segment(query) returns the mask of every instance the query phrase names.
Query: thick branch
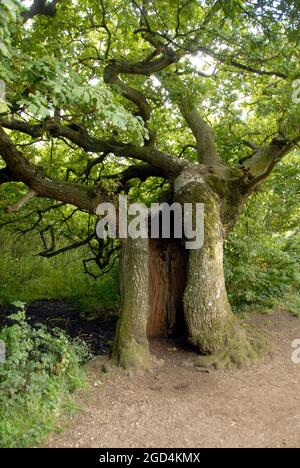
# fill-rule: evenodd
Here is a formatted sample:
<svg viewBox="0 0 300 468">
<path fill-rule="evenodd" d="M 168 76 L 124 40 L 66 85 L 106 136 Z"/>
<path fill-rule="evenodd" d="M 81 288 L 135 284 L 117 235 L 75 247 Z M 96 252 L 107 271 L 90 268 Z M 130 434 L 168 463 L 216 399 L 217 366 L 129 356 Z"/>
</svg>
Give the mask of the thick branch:
<svg viewBox="0 0 300 468">
<path fill-rule="evenodd" d="M 96 152 L 111 153 L 117 156 L 136 159 L 145 162 L 162 171 L 164 177 L 175 177 L 188 163 L 180 160 L 165 152 L 163 152 L 151 146 L 137 147 L 110 140 L 96 139 L 89 134 L 86 129 L 78 125 L 62 125 L 55 121 L 49 121 L 42 127 L 33 126 L 23 121 L 16 120 L 8 121 L 0 118 L 0 122 L 3 127 L 20 131 L 35 138 L 38 136 L 42 136 L 44 132 L 48 131 L 52 137 L 63 137 L 68 139 L 86 152 Z"/>
<path fill-rule="evenodd" d="M 106 192 L 100 188 L 97 188 L 93 191 L 81 186 L 62 181 L 53 180 L 43 174 L 42 170 L 28 162 L 21 152 L 18 151 L 0 126 L 0 154 L 15 179 L 23 182 L 30 188 L 35 191 L 38 196 L 46 197 L 64 202 L 78 207 L 81 209 L 94 213 L 99 203 L 103 201 L 112 201 Z"/>
<path fill-rule="evenodd" d="M 124 157 L 136 159 L 145 162 L 149 164 L 155 168 L 160 169 L 163 176 L 168 178 L 172 178 L 177 176 L 189 163 L 186 161 L 176 158 L 165 152 L 159 150 L 153 147 L 131 147 L 129 146 L 115 151 L 115 154 Z"/>
<path fill-rule="evenodd" d="M 55 16 L 56 12 L 56 6 L 59 1 L 60 0 L 53 0 L 50 3 L 46 0 L 35 0 L 30 8 L 30 9 L 22 13 L 23 19 L 24 17 L 24 22 L 38 15 L 53 16 Z"/>
<path fill-rule="evenodd" d="M 161 55 L 158 59 L 136 63 L 128 62 L 114 62 L 107 65 L 104 71 L 104 80 L 106 83 L 115 84 L 123 91 L 125 97 L 135 103 L 139 109 L 142 117 L 145 121 L 149 120 L 151 113 L 151 107 L 143 93 L 130 86 L 119 78 L 120 74 L 150 75 L 159 72 L 171 64 L 179 60 L 180 56 L 173 51 L 166 48 L 163 55 Z"/>
<path fill-rule="evenodd" d="M 287 74 L 274 70 L 268 70 L 257 68 L 253 66 L 242 63 L 233 56 L 228 54 L 225 52 L 220 53 L 201 45 L 201 37 L 196 37 L 188 42 L 184 45 L 177 44 L 172 38 L 150 30 L 146 28 L 140 28 L 138 32 L 144 32 L 144 36 L 147 41 L 155 47 L 160 47 L 164 49 L 164 51 L 168 49 L 170 44 L 177 50 L 173 54 L 174 61 L 170 63 L 175 63 L 182 57 L 187 54 L 195 54 L 200 52 L 213 58 L 217 61 L 223 64 L 232 66 L 233 67 L 247 72 L 263 76 L 276 76 L 280 78 L 287 78 Z M 168 41 L 168 45 L 163 45 L 162 38 Z"/>
<path fill-rule="evenodd" d="M 243 165 L 244 170 L 247 172 L 248 182 L 245 187 L 245 192 L 250 193 L 259 186 L 262 181 L 269 176 L 272 171 L 278 162 L 293 149 L 300 140 L 300 135 L 293 140 L 287 140 L 283 138 L 276 138 L 268 145 L 263 145 L 257 148 L 252 157 L 248 158 Z"/>
<path fill-rule="evenodd" d="M 104 74 L 104 80 L 106 83 L 113 84 L 120 88 L 126 98 L 130 100 L 139 108 L 141 116 L 145 122 L 150 119 L 151 109 L 150 105 L 145 97 L 141 92 L 134 88 L 130 86 L 118 77 L 118 73 L 119 73 L 117 64 L 111 64 L 106 67 Z"/>
<path fill-rule="evenodd" d="M 248 140 L 243 139 L 241 142 L 246 146 L 247 146 L 251 149 L 255 151 L 258 149 L 258 146 L 252 142 Z M 248 159 L 248 156 L 247 157 Z"/>
<path fill-rule="evenodd" d="M 197 149 L 198 159 L 200 163 L 206 164 L 210 165 L 221 161 L 218 154 L 215 142 L 215 138 L 213 130 L 201 116 L 194 104 L 192 104 L 188 98 L 185 97 L 180 100 L 179 105 L 180 110 L 187 123 L 191 129 L 196 141 L 197 145 Z"/>
<path fill-rule="evenodd" d="M 203 164 L 212 165 L 218 164 L 222 162 L 218 154 L 215 142 L 215 137 L 213 129 L 210 126 L 203 118 L 199 112 L 192 97 L 188 95 L 183 82 L 179 79 L 178 75 L 172 73 L 167 76 L 160 78 L 163 85 L 168 91 L 173 102 L 177 104 L 184 118 L 191 130 L 196 141 L 196 147 L 199 163 Z M 176 81 L 178 91 L 180 89 L 180 95 L 178 98 L 178 92 L 174 93 L 173 88 L 170 84 L 170 81 L 173 85 Z"/>
<path fill-rule="evenodd" d="M 0 123 L 3 127 L 8 129 L 11 130 L 19 131 L 35 139 L 41 137 L 43 134 L 43 127 L 40 125 L 31 125 L 26 122 L 21 120 L 13 119 L 8 120 L 8 119 L 4 117 L 0 117 Z"/>
<path fill-rule="evenodd" d="M 136 165 L 128 167 L 127 169 L 123 171 L 120 177 L 120 182 L 124 184 L 130 180 L 134 179 L 138 179 L 143 182 L 144 181 L 150 177 L 162 177 L 163 175 L 161 171 L 157 168 L 155 168 L 147 164 L 138 164 L 140 165 Z"/>
<path fill-rule="evenodd" d="M 113 179 L 118 180 L 120 185 L 120 190 L 126 186 L 126 183 L 133 179 L 139 179 L 142 183 L 150 177 L 163 177 L 163 174 L 161 170 L 152 166 L 148 164 L 139 164 L 130 166 L 120 173 L 112 175 L 107 177 L 109 179 Z"/>
</svg>

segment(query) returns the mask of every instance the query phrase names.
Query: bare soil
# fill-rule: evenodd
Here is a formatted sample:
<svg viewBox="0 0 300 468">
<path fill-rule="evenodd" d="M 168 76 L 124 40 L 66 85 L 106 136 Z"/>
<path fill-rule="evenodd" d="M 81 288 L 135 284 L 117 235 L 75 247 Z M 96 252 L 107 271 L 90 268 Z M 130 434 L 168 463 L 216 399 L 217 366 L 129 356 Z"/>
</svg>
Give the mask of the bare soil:
<svg viewBox="0 0 300 468">
<path fill-rule="evenodd" d="M 256 316 L 255 324 L 266 333 L 270 341 L 270 350 L 261 361 L 248 368 L 222 371 L 205 369 L 197 366 L 198 356 L 190 350 L 183 349 L 169 340 L 152 342 L 153 370 L 143 375 L 130 374 L 125 371 L 114 369 L 109 372 L 103 372 L 107 358 L 97 357 L 88 365 L 89 385 L 88 390 L 76 396 L 81 411 L 66 422 L 61 422 L 61 432 L 53 435 L 47 443 L 47 447 L 150 447 L 178 447 L 182 448 L 197 447 L 300 447 L 300 365 L 292 362 L 292 341 L 300 336 L 300 320 L 284 312 L 275 312 L 270 315 Z"/>
<path fill-rule="evenodd" d="M 71 302 L 64 300 L 39 300 L 29 304 L 26 308 L 26 316 L 29 323 L 34 326 L 41 324 L 45 325 L 49 331 L 59 328 L 66 332 L 71 338 L 80 338 L 88 344 L 93 354 L 98 355 L 102 355 L 108 353 L 115 334 L 115 330 L 117 318 L 113 311 L 103 310 L 100 309 L 94 312 L 94 316 L 90 319 L 81 315 L 77 305 Z M 10 314 L 16 313 L 17 309 L 15 306 L 11 305 L 0 305 L 0 327 L 6 325 L 10 325 L 14 322 L 8 318 Z"/>
</svg>

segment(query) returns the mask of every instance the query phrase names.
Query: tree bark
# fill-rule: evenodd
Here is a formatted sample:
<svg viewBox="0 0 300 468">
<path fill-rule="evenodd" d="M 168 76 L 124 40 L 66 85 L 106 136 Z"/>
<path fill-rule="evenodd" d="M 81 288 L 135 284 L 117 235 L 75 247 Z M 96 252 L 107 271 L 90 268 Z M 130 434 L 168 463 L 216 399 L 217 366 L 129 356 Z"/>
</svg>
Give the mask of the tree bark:
<svg viewBox="0 0 300 468">
<path fill-rule="evenodd" d="M 122 305 L 113 352 L 113 357 L 121 366 L 147 369 L 150 365 L 148 338 L 163 336 L 167 337 L 177 331 L 183 334 L 187 331 L 188 340 L 199 353 L 221 356 L 220 361 L 237 364 L 241 364 L 253 354 L 245 331 L 240 325 L 232 311 L 228 299 L 225 285 L 223 261 L 223 244 L 228 222 L 228 202 L 233 203 L 233 213 L 237 212 L 242 199 L 226 200 L 218 195 L 218 189 L 213 187 L 214 180 L 207 177 L 201 168 L 189 168 L 176 179 L 174 185 L 175 200 L 181 203 L 204 203 L 204 244 L 201 248 L 183 252 L 178 241 L 162 239 L 138 240 L 127 239 L 123 249 L 122 260 Z"/>
<path fill-rule="evenodd" d="M 183 294 L 186 282 L 186 276 L 187 256 L 182 244 L 178 240 L 160 239 L 149 239 L 150 250 L 149 275 L 149 284 L 150 312 L 147 329 L 147 334 L 148 338 L 175 336 L 184 336 L 186 329 L 183 314 Z"/>
<path fill-rule="evenodd" d="M 149 314 L 149 246 L 148 239 L 135 239 L 128 238 L 123 244 L 122 249 L 121 272 L 121 306 L 120 317 L 118 322 L 116 336 L 113 347 L 112 358 L 118 364 L 125 368 L 131 368 L 148 369 L 150 366 L 150 358 L 149 345 L 147 337 L 147 325 Z"/>
<path fill-rule="evenodd" d="M 189 251 L 189 255 L 187 271 L 187 282 L 184 294 L 184 314 L 188 332 L 188 338 L 191 344 L 201 353 L 217 353 L 223 348 L 228 337 L 236 326 L 237 321 L 231 309 L 227 295 L 224 278 L 223 253 L 224 231 L 221 220 L 221 204 L 217 195 L 206 183 L 203 176 L 194 171 L 182 173 L 175 182 L 176 197 L 182 203 L 204 203 L 204 244 L 202 248 Z"/>
</svg>

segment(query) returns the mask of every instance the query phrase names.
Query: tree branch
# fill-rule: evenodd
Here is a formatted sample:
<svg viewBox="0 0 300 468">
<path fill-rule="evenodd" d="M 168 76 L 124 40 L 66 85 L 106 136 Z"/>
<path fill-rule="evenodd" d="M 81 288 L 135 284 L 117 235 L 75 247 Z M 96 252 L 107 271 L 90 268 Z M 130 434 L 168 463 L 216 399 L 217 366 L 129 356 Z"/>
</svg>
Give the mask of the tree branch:
<svg viewBox="0 0 300 468">
<path fill-rule="evenodd" d="M 274 70 L 269 70 L 261 69 L 242 63 L 233 57 L 233 56 L 223 52 L 222 53 L 214 51 L 208 47 L 201 45 L 201 37 L 197 36 L 191 40 L 187 41 L 185 45 L 178 44 L 172 37 L 152 31 L 146 28 L 140 28 L 138 32 L 143 32 L 146 40 L 155 47 L 161 48 L 165 51 L 169 49 L 170 50 L 171 43 L 177 52 L 173 51 L 174 60 L 170 63 L 175 63 L 182 57 L 187 54 L 195 54 L 200 52 L 213 58 L 217 61 L 223 64 L 232 66 L 232 67 L 255 74 L 263 76 L 275 76 L 281 78 L 287 78 L 287 74 Z M 162 39 L 167 40 L 167 44 L 162 43 Z"/>
<path fill-rule="evenodd" d="M 161 170 L 152 166 L 148 164 L 139 164 L 130 166 L 120 173 L 105 177 L 108 179 L 112 179 L 119 180 L 120 186 L 121 189 L 125 187 L 127 182 L 133 179 L 139 179 L 142 183 L 150 177 L 163 177 L 163 174 Z"/>
<path fill-rule="evenodd" d="M 252 142 L 248 140 L 244 140 L 244 138 L 241 142 L 246 146 L 247 146 L 251 149 L 255 151 L 258 149 L 258 146 Z"/>
<path fill-rule="evenodd" d="M 0 119 L 0 124 L 5 128 L 14 129 L 36 138 L 38 132 L 38 136 L 42 136 L 45 131 L 49 132 L 52 137 L 64 137 L 74 143 L 86 152 L 96 152 L 111 153 L 117 156 L 136 159 L 147 163 L 157 168 L 161 169 L 164 177 L 175 177 L 188 163 L 169 154 L 161 151 L 152 146 L 137 147 L 110 140 L 96 139 L 89 134 L 85 128 L 76 124 L 66 125 L 62 125 L 56 121 L 47 121 L 44 126 L 31 125 L 23 121 L 16 120 L 8 121 L 5 119 Z"/>
<path fill-rule="evenodd" d="M 29 124 L 26 122 L 21 120 L 15 119 L 8 120 L 8 119 L 4 117 L 0 117 L 0 125 L 7 129 L 12 130 L 19 131 L 35 139 L 41 137 L 43 134 L 43 126 L 41 125 L 33 125 Z"/>
<path fill-rule="evenodd" d="M 33 190 L 30 190 L 25 196 L 16 203 L 14 205 L 8 206 L 5 210 L 6 212 L 10 214 L 11 213 L 20 211 L 23 206 L 29 202 L 32 198 L 36 197 L 37 193 Z"/>
<path fill-rule="evenodd" d="M 23 12 L 22 15 L 24 19 L 24 23 L 25 22 L 30 19 L 31 19 L 35 16 L 40 15 L 51 16 L 55 16 L 56 12 L 56 6 L 59 1 L 60 0 L 52 0 L 52 2 L 47 2 L 47 0 L 34 0 L 33 4 L 32 5 L 29 10 Z"/>
<path fill-rule="evenodd" d="M 92 233 L 85 239 L 81 241 L 77 242 L 76 242 L 70 245 L 60 249 L 56 251 L 48 251 L 39 253 L 38 255 L 42 257 L 50 258 L 52 257 L 66 252 L 80 247 L 89 244 L 89 243 L 92 239 L 96 237 L 96 233 Z"/>
<path fill-rule="evenodd" d="M 203 53 L 226 65 L 230 65 L 236 68 L 255 74 L 263 76 L 275 76 L 281 78 L 287 78 L 287 75 L 281 72 L 269 70 L 259 69 L 239 62 L 233 57 L 226 54 L 215 52 L 207 47 L 199 46 L 198 51 Z"/>
<path fill-rule="evenodd" d="M 121 67 L 118 66 L 118 64 L 110 64 L 105 68 L 104 75 L 104 82 L 110 84 L 114 84 L 122 90 L 124 96 L 135 104 L 139 108 L 140 114 L 144 121 L 146 122 L 150 119 L 151 113 L 151 107 L 144 95 L 141 92 L 130 86 L 119 78 L 118 75 L 121 71 L 119 71 Z"/>
<path fill-rule="evenodd" d="M 252 157 L 251 157 L 244 162 L 242 167 L 247 174 L 248 181 L 246 182 L 245 189 L 245 193 L 250 193 L 259 186 L 262 181 L 269 176 L 276 164 L 295 147 L 300 140 L 300 133 L 294 140 L 287 140 L 281 137 L 275 138 L 267 145 L 263 145 L 257 148 Z"/>
<path fill-rule="evenodd" d="M 222 163 L 217 151 L 214 132 L 210 126 L 203 118 L 199 112 L 192 97 L 188 95 L 184 84 L 180 79 L 177 74 L 172 73 L 160 78 L 161 82 L 168 92 L 173 102 L 177 104 L 187 124 L 190 128 L 196 141 L 196 149 L 199 163 L 209 165 L 213 165 Z M 176 91 L 174 94 L 173 87 L 175 81 L 176 83 Z M 168 83 L 170 79 L 171 84 Z"/>
<path fill-rule="evenodd" d="M 35 191 L 38 196 L 46 197 L 64 202 L 76 206 L 81 209 L 94 213 L 100 202 L 107 201 L 112 201 L 110 196 L 100 187 L 95 187 L 94 191 L 84 187 L 67 182 L 54 180 L 44 175 L 41 169 L 29 163 L 20 151 L 18 151 L 2 128 L 0 126 L 0 154 L 15 179 L 23 182 L 30 188 Z"/>
<path fill-rule="evenodd" d="M 197 151 L 199 164 L 200 163 L 211 165 L 216 163 L 220 163 L 221 161 L 218 154 L 215 142 L 215 136 L 213 130 L 202 117 L 196 107 L 191 101 L 188 97 L 183 97 L 179 102 L 179 107 L 181 112 L 192 132 L 195 138 L 197 145 Z"/>
</svg>

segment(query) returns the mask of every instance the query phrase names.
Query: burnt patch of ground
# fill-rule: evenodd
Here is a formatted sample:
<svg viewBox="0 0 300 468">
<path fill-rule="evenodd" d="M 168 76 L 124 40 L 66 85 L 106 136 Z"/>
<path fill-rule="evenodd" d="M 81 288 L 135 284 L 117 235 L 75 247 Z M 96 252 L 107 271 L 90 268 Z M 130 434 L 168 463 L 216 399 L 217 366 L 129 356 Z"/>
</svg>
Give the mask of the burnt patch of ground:
<svg viewBox="0 0 300 468">
<path fill-rule="evenodd" d="M 78 337 L 86 342 L 90 347 L 93 354 L 98 355 L 108 354 L 111 344 L 114 337 L 117 319 L 116 315 L 111 311 L 99 310 L 96 318 L 90 320 L 82 316 L 78 307 L 74 303 L 61 300 L 40 300 L 29 304 L 26 308 L 26 315 L 30 324 L 34 326 L 41 324 L 45 325 L 48 330 L 59 328 L 63 330 L 72 338 Z M 14 323 L 7 317 L 18 310 L 14 305 L 4 305 L 0 307 L 0 326 L 9 325 Z"/>
</svg>

